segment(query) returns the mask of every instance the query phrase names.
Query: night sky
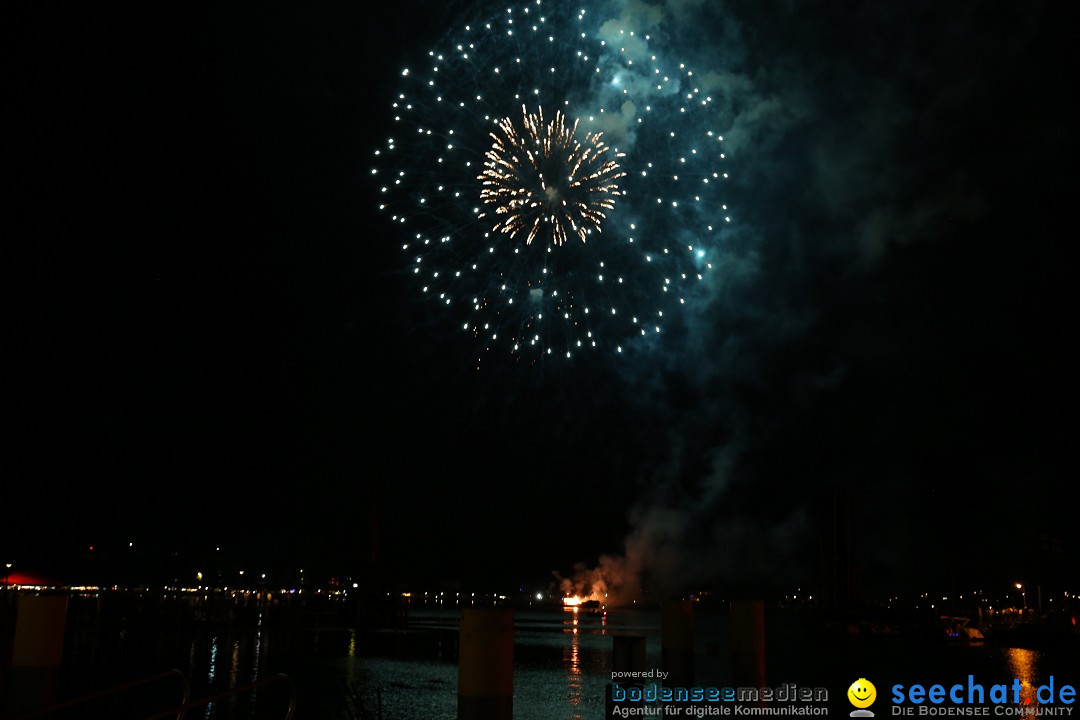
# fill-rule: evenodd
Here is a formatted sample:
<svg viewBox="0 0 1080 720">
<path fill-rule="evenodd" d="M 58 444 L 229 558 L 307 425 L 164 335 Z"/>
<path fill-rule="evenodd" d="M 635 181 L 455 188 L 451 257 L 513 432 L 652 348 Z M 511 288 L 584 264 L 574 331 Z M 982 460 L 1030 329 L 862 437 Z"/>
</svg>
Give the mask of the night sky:
<svg viewBox="0 0 1080 720">
<path fill-rule="evenodd" d="M 221 545 L 232 564 L 359 576 L 376 568 L 388 581 L 419 584 L 458 579 L 489 586 L 537 585 L 607 554 L 629 554 L 654 587 L 785 588 L 819 581 L 821 544 L 837 496 L 850 499 L 853 561 L 868 598 L 893 591 L 1077 579 L 1075 356 L 1076 128 L 1075 19 L 1067 3 L 671 3 L 665 26 L 692 66 L 716 73 L 734 175 L 730 264 L 680 332 L 627 360 L 593 357 L 535 367 L 506 362 L 475 369 L 467 343 L 405 281 L 395 228 L 379 213 L 368 167 L 390 124 L 388 107 L 400 67 L 421 58 L 464 9 L 412 1 L 374 11 L 357 3 L 221 3 L 174 10 L 33 3 L 5 35 L 15 56 L 6 97 L 6 431 L 0 553 L 47 572 L 77 573 L 92 546 L 117 558 L 132 541 L 150 557 L 176 552 L 195 557 Z"/>
</svg>

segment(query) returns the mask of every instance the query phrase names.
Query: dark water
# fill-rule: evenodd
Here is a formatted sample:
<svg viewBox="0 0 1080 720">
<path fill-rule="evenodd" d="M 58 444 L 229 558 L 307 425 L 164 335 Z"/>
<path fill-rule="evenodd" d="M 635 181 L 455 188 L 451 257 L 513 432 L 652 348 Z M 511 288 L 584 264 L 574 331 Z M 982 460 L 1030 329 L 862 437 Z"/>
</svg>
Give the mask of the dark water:
<svg viewBox="0 0 1080 720">
<path fill-rule="evenodd" d="M 71 696 L 174 667 L 190 678 L 194 698 L 284 673 L 294 682 L 299 698 L 297 719 L 344 720 L 381 715 L 384 720 L 454 720 L 456 716 L 458 609 L 412 609 L 406 629 L 369 632 L 347 628 L 330 616 L 316 624 L 287 622 L 254 608 L 243 622 L 138 622 L 123 618 L 104 623 L 76 625 L 69 632 L 60 693 Z M 969 673 L 986 686 L 1020 679 L 1026 699 L 1053 674 L 1056 684 L 1080 685 L 1080 660 L 1075 645 L 1036 649 L 941 641 L 922 637 L 859 637 L 801 615 L 766 610 L 766 684 L 828 689 L 830 714 L 847 716 L 846 688 L 857 678 L 868 678 L 878 687 L 880 716 L 885 715 L 892 685 L 966 683 Z M 660 614 L 652 611 L 613 611 L 601 616 L 555 609 L 515 613 L 514 716 L 517 720 L 551 720 L 604 717 L 605 686 L 611 681 L 612 638 L 620 634 L 645 637 L 647 668 L 660 667 Z M 730 616 L 721 609 L 699 609 L 694 616 L 696 685 L 726 687 L 732 684 Z M 270 687 L 203 707 L 187 717 L 227 720 L 258 717 L 283 718 L 286 698 L 282 687 Z M 165 708 L 176 696 L 177 689 L 166 682 L 152 692 Z M 110 710 L 96 710 L 78 717 L 109 716 Z"/>
</svg>

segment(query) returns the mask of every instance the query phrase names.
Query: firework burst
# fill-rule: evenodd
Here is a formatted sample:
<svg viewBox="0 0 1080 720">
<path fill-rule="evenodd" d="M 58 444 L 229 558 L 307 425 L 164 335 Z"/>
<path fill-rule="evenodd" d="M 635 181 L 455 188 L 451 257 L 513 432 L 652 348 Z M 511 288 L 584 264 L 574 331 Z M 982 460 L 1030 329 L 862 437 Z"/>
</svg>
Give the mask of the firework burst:
<svg viewBox="0 0 1080 720">
<path fill-rule="evenodd" d="M 498 123 L 502 136 L 492 133 L 493 146 L 486 154 L 485 170 L 478 178 L 482 184 L 480 196 L 484 203 L 493 204 L 499 219 L 493 229 L 513 237 L 523 231 L 528 230 L 526 243 L 531 244 L 544 224 L 549 225 L 552 241 L 561 246 L 570 234 L 577 235 L 584 243 L 588 228 L 599 232 L 606 212 L 613 210 L 619 193 L 617 180 L 625 176 L 616 162 L 605 158 L 610 148 L 602 141 L 603 133 L 587 133 L 582 143 L 576 140 L 578 120 L 569 128 L 561 111 L 556 111 L 555 119 L 545 124 L 542 107 L 532 115 L 522 105 L 522 124 L 520 132 L 509 117 Z M 481 213 L 479 219 L 487 218 L 490 213 Z"/>
<path fill-rule="evenodd" d="M 728 215 L 724 197 L 724 155 L 710 85 L 670 56 L 630 18 L 606 18 L 534 2 L 510 8 L 449 34 L 421 66 L 402 70 L 392 106 L 396 132 L 377 149 L 375 175 L 382 210 L 400 233 L 399 246 L 419 294 L 443 308 L 433 316 L 473 338 L 476 360 L 536 362 L 650 347 L 660 336 L 679 328 L 680 313 L 700 292 L 717 256 Z"/>
</svg>

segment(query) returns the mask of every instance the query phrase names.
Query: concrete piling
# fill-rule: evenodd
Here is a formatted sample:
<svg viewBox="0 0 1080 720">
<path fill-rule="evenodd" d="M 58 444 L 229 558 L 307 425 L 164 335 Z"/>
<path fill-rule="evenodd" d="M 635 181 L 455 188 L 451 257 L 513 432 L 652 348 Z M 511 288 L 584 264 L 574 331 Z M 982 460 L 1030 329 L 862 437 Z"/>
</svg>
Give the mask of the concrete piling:
<svg viewBox="0 0 1080 720">
<path fill-rule="evenodd" d="M 692 687 L 694 683 L 694 644 L 693 601 L 686 600 L 663 602 L 661 609 L 661 649 L 663 669 L 668 673 L 666 685 L 674 687 Z"/>
<path fill-rule="evenodd" d="M 765 687 L 766 672 L 765 653 L 764 615 L 763 602 L 758 599 L 748 601 L 732 601 L 731 606 L 733 657 L 733 678 L 735 687 L 751 687 L 758 688 Z"/>
<path fill-rule="evenodd" d="M 6 682 L 8 694 L 6 711 L 18 714 L 50 705 L 57 701 L 60 670 L 63 653 L 68 603 L 67 596 L 56 596 L 23 594 L 18 597 L 9 677 Z"/>
<path fill-rule="evenodd" d="M 646 638 L 642 636 L 612 636 L 612 667 L 613 675 L 624 673 L 643 673 L 646 669 Z M 629 676 L 625 679 L 621 679 L 616 683 L 612 682 L 606 685 L 605 701 L 605 717 L 617 716 L 614 712 L 616 708 L 637 707 L 644 707 L 644 699 L 632 700 L 625 698 L 616 703 L 613 694 L 614 685 L 618 684 L 623 693 L 630 687 L 636 687 L 640 689 L 643 683 L 641 679 L 635 679 Z"/>
<path fill-rule="evenodd" d="M 466 608 L 461 610 L 460 621 L 458 702 L 458 720 L 511 720 L 513 715 L 513 672 L 514 622 L 513 609 Z"/>
</svg>

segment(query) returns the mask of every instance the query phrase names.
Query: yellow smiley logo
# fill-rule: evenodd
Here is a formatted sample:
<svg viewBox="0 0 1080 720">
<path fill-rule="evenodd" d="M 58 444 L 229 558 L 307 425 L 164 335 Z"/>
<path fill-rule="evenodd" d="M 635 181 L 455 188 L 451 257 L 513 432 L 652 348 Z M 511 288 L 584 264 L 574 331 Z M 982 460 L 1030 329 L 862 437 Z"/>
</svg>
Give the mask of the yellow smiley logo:
<svg viewBox="0 0 1080 720">
<path fill-rule="evenodd" d="M 864 678 L 860 678 L 849 687 L 847 695 L 849 700 L 854 707 L 862 709 L 866 708 L 873 704 L 876 698 L 876 689 L 874 685 Z"/>
</svg>

